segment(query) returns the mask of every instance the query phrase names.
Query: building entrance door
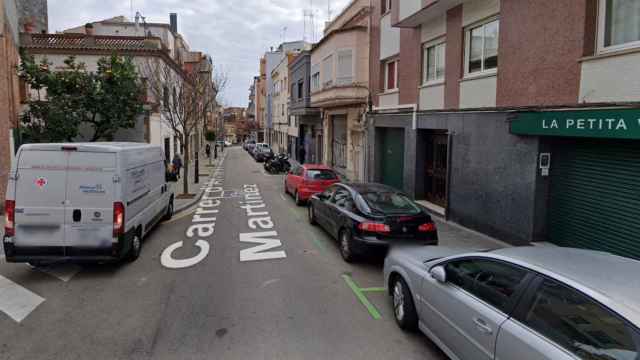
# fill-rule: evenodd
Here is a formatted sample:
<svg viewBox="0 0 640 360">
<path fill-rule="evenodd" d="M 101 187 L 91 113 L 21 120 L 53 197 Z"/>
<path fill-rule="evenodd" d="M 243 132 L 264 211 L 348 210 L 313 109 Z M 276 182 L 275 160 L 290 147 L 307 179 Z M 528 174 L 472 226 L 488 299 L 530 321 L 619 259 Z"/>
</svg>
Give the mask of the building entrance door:
<svg viewBox="0 0 640 360">
<path fill-rule="evenodd" d="M 447 193 L 446 189 L 448 154 L 448 134 L 429 134 L 426 138 L 426 159 L 425 194 L 426 200 L 442 207 L 446 207 L 446 201 Z"/>
</svg>

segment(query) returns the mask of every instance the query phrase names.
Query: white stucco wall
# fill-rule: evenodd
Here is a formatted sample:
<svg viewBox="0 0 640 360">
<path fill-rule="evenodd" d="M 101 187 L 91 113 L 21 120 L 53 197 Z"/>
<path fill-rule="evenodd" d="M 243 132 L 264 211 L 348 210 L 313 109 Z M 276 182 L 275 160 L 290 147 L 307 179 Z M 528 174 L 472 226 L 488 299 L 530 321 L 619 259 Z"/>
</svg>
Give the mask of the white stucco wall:
<svg viewBox="0 0 640 360">
<path fill-rule="evenodd" d="M 472 108 L 495 107 L 496 103 L 497 76 L 494 76 L 466 79 L 460 82 L 460 108 Z"/>
<path fill-rule="evenodd" d="M 497 14 L 500 12 L 500 0 L 469 0 L 463 4 L 463 26 L 467 26 L 484 19 Z"/>
<path fill-rule="evenodd" d="M 640 100 L 640 69 L 640 52 L 630 54 L 587 60 L 582 62 L 579 102 L 609 102 L 616 101 L 620 102 Z"/>
<path fill-rule="evenodd" d="M 421 10 L 422 6 L 422 0 L 395 0 L 399 2 L 399 22 L 406 18 Z"/>
<path fill-rule="evenodd" d="M 397 107 L 399 103 L 399 91 L 395 91 L 393 92 L 379 95 L 379 106 L 382 107 Z"/>
<path fill-rule="evenodd" d="M 439 85 L 428 86 L 420 88 L 419 101 L 419 110 L 439 110 L 444 109 L 444 97 L 445 87 L 444 83 Z"/>
<path fill-rule="evenodd" d="M 380 59 L 385 59 L 395 55 L 399 53 L 400 49 L 400 28 L 391 27 L 390 18 L 390 13 L 381 18 L 380 29 Z"/>
<path fill-rule="evenodd" d="M 431 21 L 421 24 L 421 42 L 427 42 L 443 36 L 446 34 L 446 14 L 442 14 L 442 15 Z"/>
</svg>

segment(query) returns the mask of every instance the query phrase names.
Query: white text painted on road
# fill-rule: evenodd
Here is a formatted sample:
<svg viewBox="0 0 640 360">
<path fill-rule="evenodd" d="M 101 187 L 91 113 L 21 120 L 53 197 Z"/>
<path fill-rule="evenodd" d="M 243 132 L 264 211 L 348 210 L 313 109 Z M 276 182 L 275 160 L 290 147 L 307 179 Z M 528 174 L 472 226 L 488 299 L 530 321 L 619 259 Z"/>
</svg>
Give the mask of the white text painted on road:
<svg viewBox="0 0 640 360">
<path fill-rule="evenodd" d="M 45 299 L 21 286 L 0 275 L 0 310 L 17 322 L 20 322 L 33 311 L 36 307 L 42 303 Z"/>
<path fill-rule="evenodd" d="M 225 192 L 221 186 L 224 181 L 224 169 L 221 163 L 214 172 L 211 179 L 203 188 L 204 193 L 197 209 L 192 219 L 193 224 L 186 230 L 186 237 L 189 239 L 197 238 L 193 246 L 198 248 L 197 254 L 191 257 L 183 259 L 177 259 L 172 256 L 174 252 L 185 245 L 184 241 L 175 242 L 164 249 L 161 255 L 161 264 L 165 267 L 172 269 L 180 269 L 193 266 L 204 260 L 208 256 L 211 247 L 208 241 L 202 238 L 208 238 L 214 235 L 217 218 L 215 215 L 219 213 L 218 207 L 222 204 L 221 199 L 225 198 Z"/>
<path fill-rule="evenodd" d="M 240 261 L 251 261 L 268 260 L 286 258 L 286 252 L 282 250 L 271 251 L 282 246 L 281 241 L 275 237 L 279 236 L 274 230 L 238 234 L 240 242 L 247 243 L 260 244 L 240 251 Z M 265 209 L 266 205 L 261 195 L 257 185 L 243 185 L 243 200 L 240 207 L 245 210 L 248 217 L 248 226 L 253 230 L 270 230 L 274 228 L 273 220 Z"/>
</svg>

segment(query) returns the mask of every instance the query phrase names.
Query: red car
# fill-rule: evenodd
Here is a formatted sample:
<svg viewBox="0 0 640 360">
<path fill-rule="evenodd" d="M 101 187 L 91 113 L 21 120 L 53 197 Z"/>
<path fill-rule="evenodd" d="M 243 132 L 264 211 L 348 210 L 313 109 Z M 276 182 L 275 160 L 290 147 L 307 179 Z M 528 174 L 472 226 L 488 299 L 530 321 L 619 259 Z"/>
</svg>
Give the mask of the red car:
<svg viewBox="0 0 640 360">
<path fill-rule="evenodd" d="M 312 195 L 321 193 L 327 189 L 332 184 L 340 182 L 339 176 L 330 168 L 324 165 L 314 164 L 295 165 L 285 177 L 284 184 L 284 191 L 288 194 L 292 194 L 295 198 L 296 204 L 300 205 L 307 201 Z"/>
</svg>

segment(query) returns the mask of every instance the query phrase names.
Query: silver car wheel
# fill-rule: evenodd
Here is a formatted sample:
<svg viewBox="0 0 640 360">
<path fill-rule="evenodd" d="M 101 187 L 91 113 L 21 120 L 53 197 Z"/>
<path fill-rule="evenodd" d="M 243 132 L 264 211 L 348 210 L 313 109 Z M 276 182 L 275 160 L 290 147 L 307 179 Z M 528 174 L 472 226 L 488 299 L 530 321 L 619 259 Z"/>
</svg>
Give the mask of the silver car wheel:
<svg viewBox="0 0 640 360">
<path fill-rule="evenodd" d="M 402 285 L 400 281 L 397 281 L 395 284 L 393 294 L 393 298 L 394 312 L 397 320 L 402 321 L 404 317 L 405 313 L 404 308 L 404 297 Z"/>
</svg>

